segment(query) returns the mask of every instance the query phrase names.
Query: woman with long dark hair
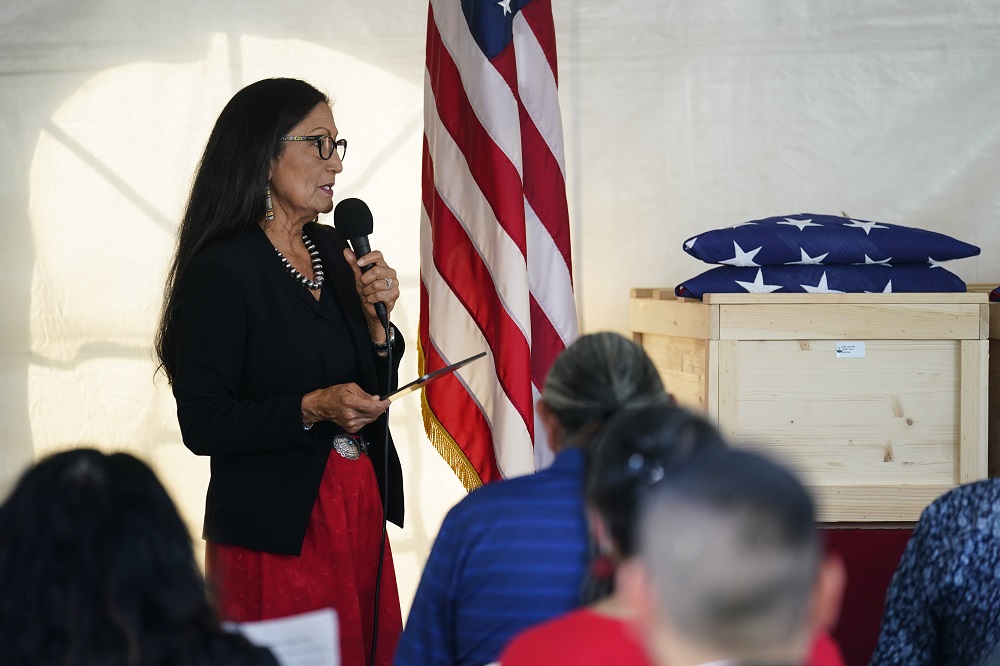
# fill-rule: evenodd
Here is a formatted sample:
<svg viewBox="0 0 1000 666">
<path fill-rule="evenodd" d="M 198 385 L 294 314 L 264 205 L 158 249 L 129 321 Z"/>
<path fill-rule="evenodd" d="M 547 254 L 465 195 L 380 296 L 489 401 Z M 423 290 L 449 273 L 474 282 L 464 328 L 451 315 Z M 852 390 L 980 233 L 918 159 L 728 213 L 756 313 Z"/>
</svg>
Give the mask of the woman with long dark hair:
<svg viewBox="0 0 1000 666">
<path fill-rule="evenodd" d="M 67 666 L 173 666 L 179 664 L 194 666 L 277 666 L 270 652 L 253 646 L 240 636 L 223 632 L 206 596 L 204 582 L 195 561 L 188 531 L 167 493 L 149 467 L 125 452 L 108 455 L 92 449 L 77 449 L 52 455 L 27 470 L 0 511 L 0 662 L 13 665 L 56 664 Z"/>
<path fill-rule="evenodd" d="M 384 519 L 403 523 L 402 473 L 387 425 L 388 401 L 378 398 L 390 389 L 404 347 L 393 326 L 383 328 L 374 306 L 381 302 L 390 314 L 399 294 L 396 273 L 377 250 L 357 259 L 332 227 L 317 222 L 317 215 L 331 212 L 336 178 L 342 171 L 348 142 L 338 134 L 328 97 L 309 84 L 293 79 L 267 79 L 250 85 L 235 94 L 218 118 L 197 171 L 179 233 L 177 249 L 167 281 L 156 347 L 162 369 L 172 383 L 184 444 L 196 454 L 211 456 L 211 478 L 206 503 L 207 572 L 224 618 L 242 621 L 265 619 L 327 607 L 337 610 L 344 665 L 388 664 L 402 626 L 391 553 L 384 532 Z"/>
</svg>

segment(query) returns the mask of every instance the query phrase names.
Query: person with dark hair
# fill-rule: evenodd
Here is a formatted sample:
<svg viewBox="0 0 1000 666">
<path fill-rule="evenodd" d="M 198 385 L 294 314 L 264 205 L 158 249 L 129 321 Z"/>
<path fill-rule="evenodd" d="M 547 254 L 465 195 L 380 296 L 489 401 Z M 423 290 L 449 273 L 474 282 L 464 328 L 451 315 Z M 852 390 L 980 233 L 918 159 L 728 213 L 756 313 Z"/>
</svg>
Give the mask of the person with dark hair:
<svg viewBox="0 0 1000 666">
<path fill-rule="evenodd" d="M 129 666 L 278 666 L 271 652 L 248 643 L 242 636 L 224 632 L 208 600 L 187 529 L 167 493 L 149 466 L 124 452 L 108 455 L 92 449 L 78 449 L 50 455 L 25 472 L 0 511 L 0 662 L 13 665 L 52 664 L 79 666 L 118 664 Z"/>
<path fill-rule="evenodd" d="M 837 616 L 844 583 L 843 563 L 824 554 L 811 497 L 798 480 L 783 467 L 749 450 L 719 448 L 704 451 L 666 470 L 640 512 L 638 556 L 623 566 L 620 582 L 644 636 L 649 653 L 658 665 L 689 666 L 723 661 L 727 664 L 790 666 L 806 663 L 815 634 L 828 628 Z M 655 467 L 643 473 L 659 475 Z"/>
<path fill-rule="evenodd" d="M 240 621 L 262 620 L 327 607 L 336 609 L 344 665 L 389 664 L 402 624 L 391 553 L 385 536 L 384 519 L 403 524 L 402 470 L 388 430 L 387 401 L 379 398 L 391 389 L 404 345 L 394 326 L 383 327 L 374 306 L 381 302 L 390 314 L 399 295 L 396 273 L 376 250 L 357 259 L 333 228 L 317 222 L 317 215 L 332 211 L 335 180 L 342 171 L 348 142 L 339 136 L 328 97 L 304 81 L 268 78 L 243 88 L 230 100 L 215 123 L 194 179 L 167 282 L 156 347 L 162 370 L 171 382 L 184 443 L 194 454 L 211 456 L 211 478 L 206 501 L 207 572 L 224 619 Z"/>
<path fill-rule="evenodd" d="M 1000 664 L 1000 479 L 988 479 L 960 486 L 944 494 L 924 510 L 912 534 L 887 592 L 880 634 L 871 662 L 872 666 L 994 666 Z"/>
<path fill-rule="evenodd" d="M 557 358 L 547 376 L 537 410 L 556 456 L 552 466 L 535 474 L 498 482 L 473 491 L 447 514 L 426 563 L 396 656 L 396 666 L 415 665 L 481 666 L 494 660 L 511 637 L 523 629 L 577 607 L 587 563 L 587 531 L 582 498 L 586 458 L 582 445 L 621 409 L 670 403 L 656 368 L 639 345 L 617 334 L 607 332 L 581 336 Z"/>
<path fill-rule="evenodd" d="M 641 500 L 653 485 L 663 477 L 665 470 L 701 450 L 724 447 L 726 443 L 713 425 L 683 408 L 672 406 L 656 406 L 619 412 L 588 447 L 592 452 L 587 476 L 586 497 L 591 531 L 599 553 L 598 570 L 609 583 L 617 565 L 635 555 L 635 522 Z M 613 664 L 624 666 L 644 666 L 652 663 L 630 629 L 628 608 L 618 589 L 608 587 L 603 597 L 590 605 L 526 630 L 513 640 L 500 656 L 502 666 Z"/>
<path fill-rule="evenodd" d="M 589 522 L 597 556 L 591 571 L 605 574 L 591 577 L 588 589 L 590 605 L 526 630 L 510 643 L 500 658 L 501 666 L 530 666 L 534 664 L 565 665 L 609 664 L 644 666 L 652 663 L 631 626 L 632 614 L 620 587 L 615 584 L 616 572 L 636 555 L 638 514 L 643 501 L 670 469 L 700 452 L 721 449 L 727 445 L 715 427 L 704 419 L 682 408 L 658 406 L 620 412 L 588 446 L 591 453 L 586 489 Z M 806 664 L 810 666 L 844 666 L 839 649 L 826 633 L 819 633 Z"/>
</svg>

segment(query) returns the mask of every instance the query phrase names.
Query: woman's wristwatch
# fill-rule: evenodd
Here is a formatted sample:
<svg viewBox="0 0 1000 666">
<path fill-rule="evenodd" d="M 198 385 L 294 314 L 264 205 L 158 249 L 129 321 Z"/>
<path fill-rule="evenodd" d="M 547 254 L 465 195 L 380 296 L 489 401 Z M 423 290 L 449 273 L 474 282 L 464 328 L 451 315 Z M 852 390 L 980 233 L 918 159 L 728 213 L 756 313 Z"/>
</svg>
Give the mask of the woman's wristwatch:
<svg viewBox="0 0 1000 666">
<path fill-rule="evenodd" d="M 371 343 L 376 353 L 380 356 L 384 356 L 388 354 L 390 347 L 394 342 L 395 336 L 395 327 L 390 324 L 386 342 L 380 343 L 373 341 Z"/>
</svg>

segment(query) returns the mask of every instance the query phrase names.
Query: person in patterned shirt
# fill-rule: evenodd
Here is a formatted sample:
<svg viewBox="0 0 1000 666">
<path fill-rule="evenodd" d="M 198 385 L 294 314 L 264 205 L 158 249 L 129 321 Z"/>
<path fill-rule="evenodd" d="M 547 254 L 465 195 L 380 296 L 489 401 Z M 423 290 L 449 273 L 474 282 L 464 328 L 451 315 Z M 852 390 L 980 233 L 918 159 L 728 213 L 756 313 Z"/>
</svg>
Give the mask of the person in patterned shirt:
<svg viewBox="0 0 1000 666">
<path fill-rule="evenodd" d="M 871 662 L 872 666 L 906 665 L 971 666 L 1000 663 L 1000 531 L 1000 479 L 990 479 L 958 487 L 939 498 L 924 511 L 908 543 L 888 590 L 879 640 Z"/>
</svg>

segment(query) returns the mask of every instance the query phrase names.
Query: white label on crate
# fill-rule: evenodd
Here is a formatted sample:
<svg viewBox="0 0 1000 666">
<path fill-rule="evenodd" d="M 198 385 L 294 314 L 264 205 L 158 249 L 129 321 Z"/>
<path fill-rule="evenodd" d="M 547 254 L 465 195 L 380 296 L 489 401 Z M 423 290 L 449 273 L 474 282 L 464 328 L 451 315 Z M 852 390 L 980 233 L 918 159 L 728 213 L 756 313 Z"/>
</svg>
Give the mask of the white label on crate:
<svg viewBox="0 0 1000 666">
<path fill-rule="evenodd" d="M 853 341 L 851 342 L 840 342 L 836 343 L 836 358 L 864 358 L 866 354 L 866 343 L 862 341 L 858 342 Z"/>
</svg>

